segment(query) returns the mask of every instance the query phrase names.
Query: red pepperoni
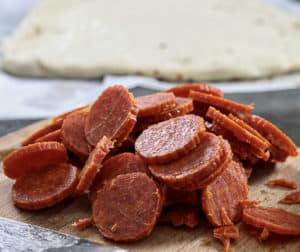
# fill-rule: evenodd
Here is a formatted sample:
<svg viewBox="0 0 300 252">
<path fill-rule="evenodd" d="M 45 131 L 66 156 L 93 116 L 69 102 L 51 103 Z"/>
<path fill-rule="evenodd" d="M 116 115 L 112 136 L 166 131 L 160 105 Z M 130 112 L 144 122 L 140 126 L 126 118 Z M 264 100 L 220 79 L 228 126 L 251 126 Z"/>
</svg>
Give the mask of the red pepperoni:
<svg viewBox="0 0 300 252">
<path fill-rule="evenodd" d="M 88 114 L 88 112 L 86 111 L 78 111 L 80 112 L 75 112 L 67 116 L 64 121 L 62 127 L 62 136 L 63 142 L 67 148 L 69 150 L 78 156 L 84 159 L 86 159 L 91 151 L 92 150 L 92 146 L 87 142 L 84 129 L 85 121 Z"/>
<path fill-rule="evenodd" d="M 279 208 L 265 207 L 248 207 L 243 209 L 243 215 L 242 220 L 247 224 L 253 226 L 257 228 L 267 228 L 270 232 L 278 234 L 287 235 L 300 235 L 300 215 L 298 215 L 288 212 L 283 209 Z"/>
<path fill-rule="evenodd" d="M 105 136 L 113 140 L 116 140 L 116 146 L 120 146 L 122 142 L 126 139 L 134 127 L 136 121 L 137 109 L 135 101 L 133 96 L 125 87 L 121 86 L 112 86 L 103 91 L 103 92 L 92 106 L 88 115 L 86 119 L 85 128 L 85 132 L 87 140 L 91 145 L 95 146 L 102 137 Z"/>
<path fill-rule="evenodd" d="M 292 156 L 296 156 L 297 154 L 297 148 L 296 146 L 290 138 L 283 132 L 269 121 L 259 116 L 255 115 L 248 115 L 243 118 L 243 119 L 267 139 L 276 147 L 285 152 L 289 155 Z"/>
<path fill-rule="evenodd" d="M 45 167 L 50 165 L 55 164 L 66 162 L 68 158 L 66 150 L 63 144 L 56 142 L 41 142 L 28 145 L 16 150 L 8 155 L 3 161 L 4 172 L 6 176 L 15 179 L 24 175 L 33 170 L 37 169 L 41 169 Z"/>
<path fill-rule="evenodd" d="M 159 223 L 162 224 L 166 224 L 170 223 L 174 226 L 177 227 L 182 226 L 186 226 L 190 228 L 194 228 L 198 226 L 200 221 L 198 214 L 197 208 L 189 207 L 176 206 L 170 209 L 169 209 L 165 212 L 162 215 L 159 219 Z"/>
<path fill-rule="evenodd" d="M 40 129 L 32 134 L 22 142 L 22 146 L 26 146 L 26 145 L 34 143 L 36 140 L 56 130 L 60 129 L 62 125 L 62 121 L 60 120 L 58 121 L 53 121 L 49 124 Z"/>
<path fill-rule="evenodd" d="M 151 116 L 145 117 L 142 119 L 142 123 L 146 124 L 146 123 L 150 125 L 151 124 L 167 120 L 176 117 L 184 115 L 189 113 L 194 110 L 193 109 L 193 100 L 190 98 L 186 98 L 176 97 L 176 104 L 175 106 L 171 108 L 167 108 L 158 113 Z"/>
<path fill-rule="evenodd" d="M 300 203 L 300 191 L 297 191 L 290 193 L 284 197 L 284 198 L 279 201 L 279 203 L 288 204 L 296 204 Z"/>
<path fill-rule="evenodd" d="M 197 116 L 193 115 L 185 115 L 168 120 L 154 125 L 150 127 L 146 130 L 138 137 L 135 143 L 135 148 L 137 153 L 144 159 L 149 163 L 165 163 L 178 158 L 185 154 L 196 147 L 200 140 L 200 136 L 202 135 L 205 130 L 203 119 Z"/>
<path fill-rule="evenodd" d="M 72 194 L 78 181 L 78 172 L 77 168 L 69 164 L 59 164 L 48 166 L 41 170 L 36 170 L 29 173 L 22 177 L 17 179 L 12 189 L 12 197 L 14 202 L 17 207 L 25 209 L 39 209 L 46 208 L 52 206 L 66 198 Z"/>
<path fill-rule="evenodd" d="M 248 192 L 247 179 L 244 169 L 241 164 L 235 161 L 231 161 L 231 162 L 221 175 L 217 177 L 215 181 L 214 181 L 202 190 L 202 207 L 210 223 L 215 226 L 221 226 L 226 224 L 223 220 L 221 212 L 222 208 L 225 210 L 229 218 L 232 222 L 236 222 L 240 219 L 242 210 L 239 204 L 241 200 L 246 200 L 248 196 Z"/>
<path fill-rule="evenodd" d="M 59 129 L 54 131 L 53 131 L 35 140 L 35 142 L 46 142 L 53 141 L 60 142 L 61 140 L 61 129 Z"/>
<path fill-rule="evenodd" d="M 213 134 L 206 133 L 201 136 L 199 145 L 193 150 L 181 158 L 172 162 L 166 164 L 149 166 L 149 169 L 154 176 L 168 186 L 178 190 L 194 191 L 205 186 L 212 181 L 226 168 L 232 157 L 231 149 L 227 141 L 221 139 Z"/>
<path fill-rule="evenodd" d="M 138 155 L 130 153 L 122 153 L 108 159 L 104 161 L 101 170 L 97 175 L 90 189 L 89 198 L 92 203 L 96 197 L 97 191 L 102 187 L 105 182 L 110 180 L 118 176 L 118 175 L 130 173 L 137 172 L 149 173 L 147 166 L 145 163 Z"/>
<path fill-rule="evenodd" d="M 208 84 L 196 83 L 190 83 L 186 84 L 183 84 L 167 90 L 164 92 L 173 92 L 176 96 L 183 97 L 188 97 L 191 90 L 196 91 L 215 96 L 222 97 L 224 96 L 223 92 L 219 89 L 215 87 Z"/>
<path fill-rule="evenodd" d="M 175 97 L 173 93 L 157 93 L 153 94 L 139 97 L 136 98 L 136 101 L 138 109 L 138 117 L 153 116 L 165 110 L 170 108 L 175 107 L 176 103 Z"/>
<path fill-rule="evenodd" d="M 253 105 L 246 105 L 236 102 L 220 97 L 215 96 L 199 92 L 194 91 L 190 91 L 189 97 L 190 97 L 196 101 L 196 102 L 204 104 L 215 107 L 223 111 L 224 112 L 239 113 L 243 113 L 247 114 L 250 113 L 253 108 L 254 108 Z"/>
<path fill-rule="evenodd" d="M 296 182 L 288 180 L 283 178 L 281 178 L 277 179 L 269 180 L 267 183 L 267 185 L 271 187 L 278 186 L 286 187 L 292 189 L 296 189 L 297 187 L 297 186 Z"/>
<path fill-rule="evenodd" d="M 102 163 L 104 159 L 109 152 L 114 146 L 113 142 L 109 139 L 104 136 L 98 143 L 94 149 L 89 156 L 80 174 L 79 182 L 77 186 L 76 185 L 75 195 L 80 195 L 91 186 L 97 174 L 100 170 L 102 166 Z"/>
<path fill-rule="evenodd" d="M 121 242 L 136 241 L 144 238 L 150 235 L 154 227 L 161 212 L 163 200 L 159 189 L 155 182 L 145 174 L 137 172 L 139 173 L 134 173 L 122 174 L 111 180 L 99 189 L 96 200 L 93 205 L 93 218 L 96 226 L 104 237 L 116 241 Z"/>
</svg>

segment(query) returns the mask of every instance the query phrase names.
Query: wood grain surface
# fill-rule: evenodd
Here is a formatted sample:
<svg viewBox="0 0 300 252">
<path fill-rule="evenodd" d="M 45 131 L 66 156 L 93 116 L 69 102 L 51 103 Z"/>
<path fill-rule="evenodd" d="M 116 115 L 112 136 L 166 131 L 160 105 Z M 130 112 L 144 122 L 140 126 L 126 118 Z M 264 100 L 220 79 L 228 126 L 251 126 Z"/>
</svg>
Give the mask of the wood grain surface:
<svg viewBox="0 0 300 252">
<path fill-rule="evenodd" d="M 94 226 L 82 231 L 76 230 L 70 226 L 73 222 L 79 218 L 90 216 L 91 212 L 90 205 L 85 194 L 77 200 L 70 199 L 49 209 L 36 211 L 26 211 L 17 209 L 13 204 L 11 197 L 11 187 L 14 181 L 5 177 L 1 166 L 0 173 L 0 189 L 1 193 L 0 202 L 0 216 L 10 218 L 16 220 L 41 226 L 77 236 L 101 243 L 112 244 L 101 236 Z M 212 237 L 212 229 L 204 218 L 200 226 L 193 230 L 186 228 L 175 228 L 168 226 L 157 226 L 151 236 L 142 241 L 131 244 L 113 244 L 133 251 L 160 251 L 164 252 L 185 251 L 223 251 L 222 245 Z M 282 207 L 289 211 L 300 214 L 300 204 L 288 205 L 278 204 L 277 201 L 293 190 L 281 188 L 269 188 L 265 184 L 269 179 L 278 178 L 286 178 L 297 182 L 299 189 L 300 185 L 300 156 L 288 159 L 285 163 L 279 164 L 274 168 L 255 170 L 249 182 L 250 186 L 250 199 L 254 199 L 262 201 L 261 205 L 268 206 Z M 244 224 L 240 223 L 240 238 L 232 244 L 233 251 L 253 251 L 257 252 L 262 251 L 300 251 L 300 237 L 284 237 L 273 236 L 265 242 L 260 242 L 250 234 Z M 0 138 L 0 158 L 4 156 L 10 151 L 20 145 L 21 141 L 33 131 L 46 124 L 48 121 L 42 121 Z"/>
</svg>

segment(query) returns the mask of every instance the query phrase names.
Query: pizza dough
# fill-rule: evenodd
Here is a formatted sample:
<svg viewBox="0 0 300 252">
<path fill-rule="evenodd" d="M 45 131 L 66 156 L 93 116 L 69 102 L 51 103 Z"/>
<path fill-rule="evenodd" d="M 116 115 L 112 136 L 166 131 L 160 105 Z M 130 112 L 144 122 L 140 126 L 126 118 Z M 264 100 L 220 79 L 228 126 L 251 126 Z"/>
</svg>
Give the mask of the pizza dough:
<svg viewBox="0 0 300 252">
<path fill-rule="evenodd" d="M 100 0 L 87 1 L 73 0 L 47 0 L 42 2 L 23 22 L 13 35 L 3 43 L 3 68 L 8 72 L 19 76 L 55 77 L 98 78 L 104 74 L 139 74 L 157 77 L 169 80 L 219 80 L 243 78 L 256 78 L 270 76 L 300 70 L 300 18 L 271 6 L 260 2 L 235 0 L 212 0 L 208 1 L 190 0 L 156 0 L 148 1 L 130 0 L 126 1 L 112 0 L 108 1 Z"/>
</svg>

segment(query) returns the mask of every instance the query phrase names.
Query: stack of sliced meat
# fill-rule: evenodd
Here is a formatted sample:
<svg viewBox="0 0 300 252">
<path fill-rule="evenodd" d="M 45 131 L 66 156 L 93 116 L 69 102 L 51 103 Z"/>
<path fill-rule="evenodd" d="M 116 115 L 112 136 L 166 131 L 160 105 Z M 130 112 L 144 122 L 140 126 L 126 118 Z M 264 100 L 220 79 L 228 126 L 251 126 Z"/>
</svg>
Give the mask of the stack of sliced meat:
<svg viewBox="0 0 300 252">
<path fill-rule="evenodd" d="M 136 98 L 123 86 L 113 86 L 106 89 L 93 104 L 76 109 L 54 118 L 50 124 L 36 132 L 23 142 L 23 146 L 7 156 L 3 161 L 5 174 L 16 181 L 12 189 L 12 195 L 15 206 L 26 209 L 40 209 L 49 207 L 71 197 L 75 199 L 87 192 L 92 208 L 92 217 L 80 220 L 74 223 L 74 227 L 83 228 L 93 223 L 104 237 L 119 242 L 137 241 L 149 236 L 157 223 L 166 223 L 193 228 L 198 225 L 202 210 L 213 227 L 213 235 L 223 243 L 225 250 L 229 250 L 231 239 L 238 239 L 239 233 L 236 223 L 242 221 L 261 230 L 264 238 L 270 233 L 300 235 L 300 216 L 290 213 L 278 208 L 265 208 L 248 201 L 248 179 L 252 169 L 259 165 L 285 161 L 288 156 L 297 156 L 297 149 L 293 142 L 280 130 L 270 122 L 256 115 L 250 115 L 253 105 L 245 105 L 223 98 L 223 94 L 218 88 L 205 84 L 186 84 L 163 92 Z"/>
</svg>

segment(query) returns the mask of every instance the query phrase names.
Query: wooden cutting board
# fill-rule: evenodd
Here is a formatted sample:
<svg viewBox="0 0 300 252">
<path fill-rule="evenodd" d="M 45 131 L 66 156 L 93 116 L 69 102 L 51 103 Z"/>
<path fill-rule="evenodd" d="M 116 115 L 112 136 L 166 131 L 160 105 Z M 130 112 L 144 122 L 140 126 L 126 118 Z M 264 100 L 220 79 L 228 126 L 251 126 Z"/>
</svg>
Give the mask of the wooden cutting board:
<svg viewBox="0 0 300 252">
<path fill-rule="evenodd" d="M 74 200 L 68 200 L 56 206 L 49 209 L 37 211 L 26 211 L 15 208 L 11 199 L 11 188 L 13 181 L 5 177 L 1 166 L 0 171 L 0 216 L 41 226 L 77 236 L 101 243 L 112 244 L 105 240 L 93 226 L 82 231 L 75 230 L 71 226 L 72 222 L 80 218 L 90 216 L 91 212 L 90 205 L 85 195 L 78 199 Z M 134 251 L 160 251 L 164 252 L 185 251 L 222 251 L 222 245 L 212 237 L 212 229 L 204 219 L 202 223 L 197 229 L 179 228 L 175 228 L 167 226 L 157 226 L 150 237 L 139 242 L 130 245 L 118 244 L 113 244 Z M 300 214 L 300 204 L 290 205 L 277 204 L 277 201 L 292 190 L 281 188 L 270 188 L 264 185 L 269 179 L 283 177 L 297 182 L 300 188 L 300 154 L 298 157 L 288 159 L 285 163 L 277 165 L 276 169 L 263 169 L 254 171 L 249 182 L 250 184 L 250 199 L 254 199 L 262 201 L 262 205 L 269 206 L 282 207 L 289 211 Z M 300 237 L 272 237 L 267 241 L 262 243 L 250 235 L 244 224 L 239 224 L 240 230 L 240 238 L 232 244 L 234 251 L 253 251 L 257 252 L 262 251 L 300 251 Z M 0 159 L 11 150 L 19 146 L 22 140 L 31 133 L 47 123 L 47 121 L 42 121 L 0 138 Z"/>
</svg>

